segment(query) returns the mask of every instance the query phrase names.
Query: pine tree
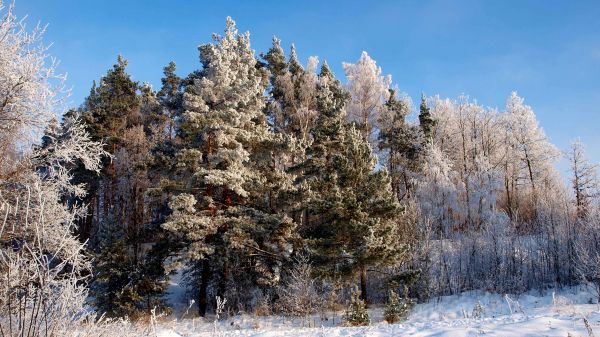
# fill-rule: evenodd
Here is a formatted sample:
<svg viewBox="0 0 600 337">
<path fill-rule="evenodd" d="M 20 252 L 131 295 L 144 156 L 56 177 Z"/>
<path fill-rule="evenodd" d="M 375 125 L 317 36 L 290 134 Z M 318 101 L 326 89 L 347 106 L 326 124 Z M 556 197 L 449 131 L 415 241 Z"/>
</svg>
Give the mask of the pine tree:
<svg viewBox="0 0 600 337">
<path fill-rule="evenodd" d="M 321 83 L 319 89 L 319 110 L 320 114 L 313 132 L 314 141 L 308 150 L 308 159 L 298 168 L 303 171 L 299 181 L 311 218 L 307 225 L 303 226 L 301 235 L 308 243 L 315 262 L 315 267 L 325 274 L 343 273 L 347 278 L 359 274 L 362 296 L 366 299 L 367 293 L 366 266 L 394 263 L 403 255 L 404 251 L 395 230 L 399 206 L 392 192 L 389 178 L 385 170 L 376 170 L 376 159 L 371 150 L 369 143 L 355 127 L 345 123 L 344 104 L 348 96 L 325 65 L 321 72 Z"/>
<path fill-rule="evenodd" d="M 96 139 L 103 140 L 108 146 L 108 150 L 112 153 L 116 150 L 122 132 L 131 122 L 139 107 L 139 101 L 137 96 L 138 84 L 132 80 L 126 72 L 127 61 L 119 54 L 117 62 L 100 81 L 100 84 L 96 87 L 95 81 L 89 96 L 86 100 L 84 116 L 92 134 Z"/>
<path fill-rule="evenodd" d="M 176 68 L 175 62 L 170 62 L 163 70 L 162 86 L 157 96 L 162 108 L 162 114 L 164 122 L 167 126 L 167 136 L 170 142 L 174 140 L 177 121 L 181 118 L 183 98 L 182 88 L 183 84 L 183 80 L 175 74 Z"/>
<path fill-rule="evenodd" d="M 370 324 L 370 319 L 368 313 L 366 309 L 365 302 L 362 298 L 360 290 L 356 286 L 352 291 L 350 303 L 349 304 L 344 315 L 344 320 L 347 325 L 354 326 L 366 326 Z"/>
<path fill-rule="evenodd" d="M 132 285 L 133 278 L 135 270 L 131 257 L 127 251 L 123 232 L 119 225 L 113 219 L 107 221 L 100 234 L 100 243 L 97 251 L 94 255 L 93 266 L 94 276 L 92 284 L 90 288 L 93 299 L 93 303 L 97 311 L 110 317 L 125 317 L 123 316 L 135 317 L 137 310 L 136 304 L 140 299 L 135 288 Z"/>
<path fill-rule="evenodd" d="M 421 134 L 417 126 L 408 124 L 405 119 L 409 112 L 410 103 L 405 99 L 398 99 L 394 90 L 390 89 L 389 97 L 385 105 L 385 109 L 381 114 L 379 123 L 380 127 L 378 148 L 384 155 L 386 166 L 390 175 L 392 187 L 398 201 L 404 201 L 408 199 L 412 190 L 412 181 L 415 175 L 419 170 L 422 151 Z"/>
<path fill-rule="evenodd" d="M 397 293 L 392 290 L 389 291 L 388 301 L 385 308 L 384 313 L 384 318 L 388 323 L 392 324 L 407 318 L 409 314 L 411 309 L 414 305 L 413 301 L 407 297 L 407 289 L 405 289 L 405 298 L 401 299 Z"/>
<path fill-rule="evenodd" d="M 153 250 L 150 256 L 141 249 L 144 242 L 151 242 L 162 235 L 156 226 L 147 226 L 151 219 L 151 205 L 147 204 L 146 192 L 151 185 L 150 171 L 155 165 L 152 150 L 168 136 L 165 131 L 170 115 L 163 113 L 163 105 L 149 84 L 137 85 L 126 72 L 127 63 L 120 55 L 118 61 L 100 81 L 98 86 L 94 85 L 83 107 L 83 116 L 92 135 L 107 144 L 107 149 L 114 157 L 105 163 L 103 172 L 95 186 L 92 203 L 96 208 L 92 214 L 99 234 L 94 236 L 91 246 L 96 252 L 98 262 L 93 270 L 95 278 L 94 286 L 97 291 L 109 291 L 113 294 L 99 294 L 96 302 L 100 310 L 114 316 L 126 314 L 133 317 L 143 310 L 149 311 L 155 306 L 163 307 L 161 299 L 167 275 L 161 265 L 169 250 Z M 154 246 L 161 247 L 160 242 Z"/>
<path fill-rule="evenodd" d="M 419 118 L 419 124 L 424 135 L 426 140 L 430 139 L 433 127 L 435 126 L 436 122 L 431 114 L 430 109 L 427 105 L 425 94 L 422 94 L 421 98 Z"/>
<path fill-rule="evenodd" d="M 304 70 L 303 66 L 301 64 L 298 59 L 296 49 L 294 44 L 291 45 L 290 55 L 287 66 L 290 73 L 294 76 L 300 75 Z"/>
<path fill-rule="evenodd" d="M 272 42 L 272 46 L 266 54 L 261 54 L 261 58 L 266 62 L 265 65 L 269 72 L 271 88 L 270 92 L 272 99 L 276 101 L 282 98 L 285 93 L 278 85 L 278 79 L 285 75 L 288 70 L 288 65 L 285 59 L 285 54 L 281 46 L 281 40 L 276 37 L 273 37 Z"/>
<path fill-rule="evenodd" d="M 120 55 L 116 64 L 101 79 L 97 87 L 95 82 L 85 103 L 81 109 L 81 117 L 94 140 L 102 142 L 109 153 L 114 155 L 123 144 L 123 136 L 127 127 L 135 125 L 140 119 L 140 103 L 137 93 L 139 87 L 126 72 L 127 61 Z M 118 178 L 116 174 L 115 162 L 110 158 L 105 158 L 101 174 L 93 183 L 88 186 L 90 210 L 88 217 L 82 220 L 89 233 L 84 233 L 84 237 L 89 237 L 94 231 L 98 231 L 101 222 L 109 218 L 112 206 L 116 204 L 118 196 Z"/>
<path fill-rule="evenodd" d="M 173 213 L 163 227 L 171 233 L 173 237 L 186 243 L 186 258 L 191 264 L 201 268 L 198 294 L 200 314 L 206 313 L 208 284 L 216 277 L 218 281 L 216 292 L 219 297 L 225 297 L 235 262 L 251 263 L 257 283 L 269 284 L 278 280 L 279 260 L 290 251 L 286 238 L 293 234 L 293 222 L 286 215 L 271 214 L 269 208 L 263 202 L 267 188 L 275 185 L 263 174 L 277 141 L 269 130 L 266 117 L 263 113 L 264 103 L 263 93 L 266 87 L 266 73 L 259 67 L 250 46 L 248 34 L 238 34 L 232 19 L 228 18 L 224 37 L 214 35 L 214 44 L 207 44 L 199 47 L 203 70 L 191 85 L 186 86 L 184 101 L 185 112 L 182 118 L 182 148 L 177 155 L 177 164 L 182 177 L 189 177 L 184 188 L 186 192 L 175 196 L 170 203 Z"/>
</svg>

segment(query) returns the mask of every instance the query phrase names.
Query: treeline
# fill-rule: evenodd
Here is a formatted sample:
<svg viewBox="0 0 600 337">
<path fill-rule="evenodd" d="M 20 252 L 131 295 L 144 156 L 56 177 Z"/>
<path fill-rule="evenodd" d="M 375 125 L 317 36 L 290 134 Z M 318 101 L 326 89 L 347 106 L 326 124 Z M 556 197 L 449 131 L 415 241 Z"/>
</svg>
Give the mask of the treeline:
<svg viewBox="0 0 600 337">
<path fill-rule="evenodd" d="M 344 64 L 345 84 L 336 79 L 327 64 L 312 56 L 304 66 L 298 59 L 293 44 L 287 56 L 276 37 L 267 53 L 255 55 L 247 34 L 239 34 L 232 19 L 228 19 L 224 35 L 199 47 L 201 67 L 185 77 L 177 76 L 175 62 L 165 66 L 160 90 L 134 81 L 126 70 L 127 62 L 122 57 L 92 88 L 82 107 L 68 112 L 64 120 L 81 120 L 92 139 L 103 144 L 110 156 L 104 156 L 99 175 L 91 174 L 82 163 L 73 168 L 72 182 L 85 184 L 87 195 L 71 195 L 66 201 L 70 206 L 89 205 L 87 214 L 77 219 L 77 236 L 86 241 L 93 261 L 90 285 L 95 307 L 106 315 L 135 317 L 156 307 L 169 311 L 164 300 L 169 277 L 181 271 L 202 316 L 214 306 L 214 297 L 226 298 L 229 310 L 251 310 L 260 307 L 296 314 L 325 306 L 334 307 L 349 297 L 351 287 L 358 285 L 363 302 L 384 302 L 390 289 L 420 299 L 472 289 L 513 292 L 551 285 L 567 285 L 584 280 L 598 282 L 599 243 L 595 167 L 586 161 L 581 144 L 576 143 L 568 156 L 573 165 L 573 186 L 565 187 L 554 165 L 563 154 L 549 142 L 530 107 L 515 93 L 510 94 L 504 111 L 486 108 L 464 96 L 454 100 L 422 96 L 416 121 L 408 120 L 414 106 L 409 97 L 401 94 L 365 52 L 355 64 Z M 48 126 L 42 147 L 50 145 L 62 127 L 56 121 Z M 304 301 L 290 301 L 290 297 L 303 297 Z"/>
</svg>

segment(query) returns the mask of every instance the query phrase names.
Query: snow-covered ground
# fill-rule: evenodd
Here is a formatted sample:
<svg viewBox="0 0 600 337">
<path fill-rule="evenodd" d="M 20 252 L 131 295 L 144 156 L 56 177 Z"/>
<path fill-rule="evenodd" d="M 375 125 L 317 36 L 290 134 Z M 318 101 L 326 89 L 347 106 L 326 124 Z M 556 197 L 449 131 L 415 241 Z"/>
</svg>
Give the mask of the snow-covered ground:
<svg viewBox="0 0 600 337">
<path fill-rule="evenodd" d="M 186 319 L 180 320 L 170 319 L 162 320 L 157 331 L 159 337 L 200 336 L 250 336 L 261 337 L 284 336 L 288 337 L 311 336 L 502 336 L 510 337 L 533 336 L 589 337 L 584 318 L 588 320 L 590 326 L 597 336 L 600 335 L 600 308 L 595 299 L 595 294 L 583 286 L 564 289 L 559 291 L 531 292 L 517 296 L 505 296 L 480 292 L 470 292 L 455 296 L 447 296 L 425 303 L 416 305 L 408 320 L 397 324 L 388 324 L 382 320 L 382 308 L 370 308 L 371 325 L 367 327 L 345 327 L 340 325 L 342 313 L 327 313 L 327 319 L 322 321 L 316 315 L 307 320 L 297 319 L 293 320 L 279 316 L 255 317 L 248 315 L 241 315 L 215 323 L 211 320 L 195 319 Z M 484 310 L 480 318 L 475 317 L 473 310 L 478 302 Z"/>
</svg>

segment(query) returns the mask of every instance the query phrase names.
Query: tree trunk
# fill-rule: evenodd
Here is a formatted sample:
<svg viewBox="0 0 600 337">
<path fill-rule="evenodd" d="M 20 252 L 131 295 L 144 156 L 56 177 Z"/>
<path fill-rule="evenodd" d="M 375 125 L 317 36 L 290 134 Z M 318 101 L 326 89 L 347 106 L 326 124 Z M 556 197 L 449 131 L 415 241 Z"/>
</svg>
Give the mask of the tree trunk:
<svg viewBox="0 0 600 337">
<path fill-rule="evenodd" d="M 202 262 L 202 270 L 199 291 L 198 298 L 199 314 L 201 317 L 205 317 L 207 308 L 207 290 L 211 272 L 210 267 L 209 261 L 206 257 Z"/>
<path fill-rule="evenodd" d="M 217 290 L 217 294 L 221 299 L 225 298 L 225 297 L 229 275 L 229 264 L 228 259 L 226 256 L 225 258 L 222 269 L 221 278 L 220 278 Z"/>
<path fill-rule="evenodd" d="M 361 294 L 361 298 L 367 305 L 367 282 L 366 278 L 367 278 L 366 272 L 366 268 L 365 267 L 361 267 L 360 274 L 360 280 Z"/>
</svg>

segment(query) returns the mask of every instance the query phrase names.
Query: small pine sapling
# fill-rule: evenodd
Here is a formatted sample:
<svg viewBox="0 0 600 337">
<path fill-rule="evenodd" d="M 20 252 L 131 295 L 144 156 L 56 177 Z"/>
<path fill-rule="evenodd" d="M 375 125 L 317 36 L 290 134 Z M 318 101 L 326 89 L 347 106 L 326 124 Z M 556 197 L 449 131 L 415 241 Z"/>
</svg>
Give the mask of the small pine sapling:
<svg viewBox="0 0 600 337">
<path fill-rule="evenodd" d="M 348 326 L 365 326 L 369 325 L 370 321 L 368 313 L 366 309 L 365 302 L 361 298 L 361 291 L 356 287 L 352 290 L 351 300 L 344 316 L 344 320 Z"/>
<path fill-rule="evenodd" d="M 388 301 L 386 308 L 384 312 L 384 318 L 388 323 L 392 324 L 407 318 L 411 310 L 414 305 L 414 301 L 408 297 L 408 292 L 405 287 L 405 294 L 404 298 L 400 298 L 398 294 L 390 289 Z"/>
<path fill-rule="evenodd" d="M 384 313 L 384 317 L 385 321 L 391 324 L 398 322 L 400 319 L 401 303 L 398 294 L 390 289 L 389 294 L 388 302 Z"/>
</svg>

